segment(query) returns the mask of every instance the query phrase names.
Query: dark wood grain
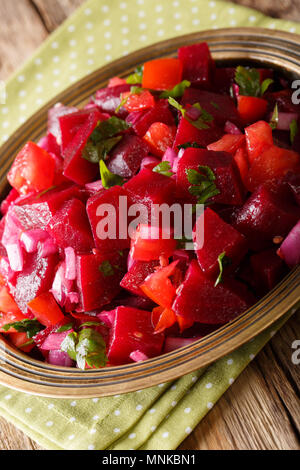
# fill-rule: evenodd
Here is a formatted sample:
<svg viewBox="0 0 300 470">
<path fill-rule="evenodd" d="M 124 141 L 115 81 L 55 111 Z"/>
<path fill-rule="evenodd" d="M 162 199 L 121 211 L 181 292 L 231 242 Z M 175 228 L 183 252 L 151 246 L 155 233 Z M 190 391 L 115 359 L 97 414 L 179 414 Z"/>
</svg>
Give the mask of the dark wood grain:
<svg viewBox="0 0 300 470">
<path fill-rule="evenodd" d="M 300 331 L 299 318 L 293 317 L 248 367 L 194 431 L 179 448 L 184 449 L 299 449 L 300 412 L 299 403 L 300 366 L 291 363 L 291 344 L 296 339 L 300 339 Z M 0 0 L 0 15 L 1 19 L 0 38 L 0 79 L 5 79 L 40 45 L 50 32 L 56 29 L 84 0 Z M 300 0 L 233 0 L 235 3 L 255 8 L 271 16 L 300 21 Z M 0 418 L 0 450 L 32 450 L 39 449 L 38 445 L 13 426 Z"/>
</svg>

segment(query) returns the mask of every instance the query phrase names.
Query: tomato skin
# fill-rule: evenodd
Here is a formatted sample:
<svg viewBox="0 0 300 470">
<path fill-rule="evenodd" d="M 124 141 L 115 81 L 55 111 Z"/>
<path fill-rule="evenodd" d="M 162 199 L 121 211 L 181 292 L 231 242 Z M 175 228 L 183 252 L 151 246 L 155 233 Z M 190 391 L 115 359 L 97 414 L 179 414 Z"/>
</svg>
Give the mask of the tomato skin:
<svg viewBox="0 0 300 470">
<path fill-rule="evenodd" d="M 236 152 L 234 156 L 234 159 L 239 170 L 240 175 L 243 183 L 246 188 L 246 186 L 247 178 L 249 169 L 249 165 L 247 151 L 245 147 L 240 147 Z"/>
<path fill-rule="evenodd" d="M 126 98 L 126 102 L 123 106 L 128 112 L 132 112 L 139 111 L 147 109 L 152 108 L 155 106 L 155 100 L 152 94 L 147 90 L 144 91 L 140 93 L 141 94 L 128 92 L 122 94 L 122 100 Z"/>
<path fill-rule="evenodd" d="M 267 122 L 263 121 L 258 121 L 245 129 L 247 148 L 249 160 L 250 164 L 260 155 L 269 148 L 273 146 L 273 139 L 272 130 L 270 126 Z"/>
<path fill-rule="evenodd" d="M 267 111 L 268 103 L 267 101 L 261 98 L 254 97 L 248 96 L 243 96 L 239 95 L 238 98 L 238 111 L 242 120 L 244 124 L 249 124 L 255 121 L 259 120 L 263 118 Z"/>
<path fill-rule="evenodd" d="M 174 299 L 176 295 L 176 289 L 169 278 L 171 276 L 175 273 L 178 262 L 177 260 L 166 267 L 159 270 L 152 274 L 147 277 L 145 281 L 140 287 L 145 294 L 152 300 L 160 306 L 170 310 Z"/>
<path fill-rule="evenodd" d="M 166 329 L 172 326 L 176 323 L 177 318 L 173 310 L 162 307 L 158 307 L 154 308 L 152 312 L 152 322 L 155 327 L 155 332 L 156 334 L 161 333 Z"/>
<path fill-rule="evenodd" d="M 151 237 L 151 229 L 152 229 L 150 225 L 140 224 L 137 228 L 131 242 L 131 255 L 134 260 L 141 261 L 148 261 L 157 260 L 163 255 L 167 257 L 170 257 L 176 249 L 177 243 L 175 239 L 169 238 L 163 238 L 164 232 L 156 227 L 153 227 L 153 230 L 158 230 L 158 234 L 157 238 Z"/>
<path fill-rule="evenodd" d="M 28 303 L 28 306 L 34 315 L 41 324 L 47 327 L 54 325 L 58 323 L 64 319 L 64 316 L 56 302 L 53 296 L 50 292 L 46 292 L 35 298 L 35 299 Z"/>
<path fill-rule="evenodd" d="M 156 59 L 145 63 L 144 66 L 143 78 L 142 83 L 142 87 L 157 90 L 171 90 L 176 85 L 181 82 L 182 78 L 182 74 L 183 68 L 182 63 L 178 59 L 170 58 L 164 59 Z"/>
<path fill-rule="evenodd" d="M 9 313 L 17 315 L 21 313 L 21 312 L 18 306 L 11 295 L 7 287 L 3 286 L 4 287 L 0 287 L 0 312 Z"/>
<path fill-rule="evenodd" d="M 176 132 L 176 128 L 173 126 L 169 126 L 165 124 L 160 122 L 156 122 L 151 125 L 143 139 L 146 141 L 150 148 L 151 152 L 155 155 L 159 157 L 163 156 L 168 147 L 172 147 L 175 138 Z"/>
<path fill-rule="evenodd" d="M 10 333 L 9 335 L 9 339 L 12 343 L 15 346 L 19 349 L 26 353 L 28 353 L 33 349 L 35 345 L 34 344 L 30 344 L 24 347 L 21 346 L 25 344 L 31 340 L 28 338 L 26 333 L 22 332 L 17 332 L 15 333 Z"/>
<path fill-rule="evenodd" d="M 208 150 L 217 151 L 222 151 L 227 152 L 233 155 L 235 155 L 236 151 L 243 145 L 245 141 L 245 137 L 243 134 L 239 135 L 225 134 L 220 140 L 211 144 L 207 145 Z"/>
<path fill-rule="evenodd" d="M 119 77 L 114 77 L 110 79 L 108 84 L 108 88 L 111 88 L 116 86 L 125 85 L 127 84 L 126 80 Z"/>
<path fill-rule="evenodd" d="M 45 190 L 52 186 L 53 184 L 55 173 L 55 161 L 47 152 L 32 142 L 28 142 L 18 154 L 7 176 L 8 180 L 12 187 L 16 189 L 21 194 L 25 195 L 31 192 L 37 192 Z"/>
</svg>

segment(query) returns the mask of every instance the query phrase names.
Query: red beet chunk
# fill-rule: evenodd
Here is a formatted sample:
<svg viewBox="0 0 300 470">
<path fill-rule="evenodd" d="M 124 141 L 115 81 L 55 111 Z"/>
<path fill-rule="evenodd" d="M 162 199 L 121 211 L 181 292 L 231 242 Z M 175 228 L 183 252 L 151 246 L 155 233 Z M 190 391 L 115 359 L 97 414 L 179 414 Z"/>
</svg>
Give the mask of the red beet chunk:
<svg viewBox="0 0 300 470">
<path fill-rule="evenodd" d="M 22 272 L 15 277 L 14 284 L 9 286 L 12 294 L 21 311 L 26 315 L 28 312 L 27 304 L 41 294 L 47 291 L 51 288 L 58 259 L 57 255 L 51 255 L 48 257 L 42 258 L 38 252 L 26 256 L 25 266 Z"/>
<path fill-rule="evenodd" d="M 216 152 L 203 149 L 189 148 L 184 151 L 183 156 L 179 159 L 177 173 L 177 191 L 179 195 L 194 203 L 198 200 L 188 192 L 191 184 L 188 180 L 186 169 L 193 169 L 198 170 L 200 165 L 207 166 L 212 169 L 216 177 L 216 187 L 220 190 L 220 194 L 213 198 L 214 202 L 218 203 L 234 205 L 242 205 L 244 198 L 244 190 L 239 171 L 232 155 L 225 152 Z"/>
<path fill-rule="evenodd" d="M 102 115 L 98 112 L 91 112 L 89 115 L 84 125 L 80 127 L 79 131 L 77 132 L 75 136 L 66 148 L 64 152 L 64 170 L 63 175 L 78 184 L 85 184 L 94 180 L 97 176 L 99 172 L 99 166 L 86 160 L 82 157 L 82 153 L 86 144 Z"/>
<path fill-rule="evenodd" d="M 48 133 L 52 134 L 55 138 L 59 146 L 61 143 L 61 135 L 59 122 L 59 118 L 62 116 L 66 115 L 71 114 L 78 111 L 79 110 L 75 107 L 71 107 L 65 106 L 60 103 L 59 103 L 48 111 Z"/>
<path fill-rule="evenodd" d="M 149 150 L 148 145 L 141 138 L 137 136 L 131 135 L 125 135 L 121 142 L 118 144 L 112 152 L 108 162 L 108 166 L 109 170 L 113 173 L 121 176 L 125 178 L 131 178 L 137 173 L 140 168 L 141 163 L 144 157 L 148 156 Z"/>
<path fill-rule="evenodd" d="M 276 248 L 257 253 L 251 256 L 250 261 L 252 269 L 253 278 L 256 288 L 259 293 L 264 294 L 273 289 L 286 273 L 286 268 L 285 264 L 281 258 L 276 254 Z"/>
<path fill-rule="evenodd" d="M 105 254 L 98 251 L 92 254 L 81 255 L 77 257 L 77 286 L 80 297 L 80 310 L 85 312 L 99 309 L 113 300 L 120 293 L 120 282 L 126 271 L 126 257 L 118 253 Z"/>
<path fill-rule="evenodd" d="M 25 230 L 41 228 L 45 228 L 59 208 L 67 201 L 73 198 L 77 198 L 85 202 L 86 198 L 86 192 L 76 185 L 68 183 L 52 189 L 45 193 L 32 196 L 26 199 L 17 206 L 14 206 L 14 212 Z"/>
<path fill-rule="evenodd" d="M 300 206 L 300 174 L 297 174 L 289 173 L 286 177 L 287 184 L 290 189 L 297 204 Z"/>
<path fill-rule="evenodd" d="M 83 109 L 74 113 L 66 115 L 59 117 L 59 121 L 61 133 L 61 138 L 62 142 L 61 146 L 63 154 L 68 145 L 75 136 L 82 126 L 86 121 L 90 114 L 96 112 L 98 116 L 99 114 L 95 105 L 95 108 Z M 102 114 L 99 118 L 99 120 L 106 120 L 110 116 L 107 114 Z"/>
<path fill-rule="evenodd" d="M 185 107 L 188 104 L 192 105 L 198 103 L 208 112 L 212 115 L 214 119 L 216 124 L 223 126 L 227 120 L 238 125 L 240 124 L 240 118 L 237 109 L 233 100 L 231 97 L 211 92 L 201 90 L 193 88 L 187 88 L 183 96 L 181 104 Z"/>
<path fill-rule="evenodd" d="M 15 203 L 16 199 L 20 198 L 19 197 L 19 194 L 17 190 L 13 188 L 12 188 L 7 196 L 1 203 L 0 208 L 2 215 L 5 215 L 7 212 L 11 204 Z"/>
<path fill-rule="evenodd" d="M 128 234 L 128 224 L 126 203 L 130 208 L 130 201 L 127 192 L 119 186 L 115 186 L 107 190 L 103 190 L 91 197 L 87 203 L 87 211 L 96 247 L 104 253 L 113 251 L 126 249 L 130 247 L 130 240 Z M 105 205 L 109 205 L 111 210 L 109 214 L 105 208 Z M 122 229 L 123 235 L 120 233 Z M 109 233 L 111 229 L 113 231 Z"/>
<path fill-rule="evenodd" d="M 135 351 L 140 351 L 148 357 L 153 357 L 158 356 L 161 352 L 164 340 L 164 334 L 154 334 L 154 329 L 151 320 L 151 312 L 128 307 L 121 306 L 116 309 L 115 321 L 110 334 L 110 340 L 108 354 L 109 361 L 114 364 L 121 364 L 130 362 L 130 354 Z"/>
<path fill-rule="evenodd" d="M 146 111 L 138 111 L 130 113 L 127 118 L 126 122 L 131 125 L 134 131 L 138 136 L 143 137 L 146 133 L 151 125 L 156 122 L 161 122 L 168 125 L 174 125 L 174 120 L 171 110 L 170 112 L 168 101 L 164 99 L 160 99 L 162 100 L 157 101 L 154 107 Z"/>
<path fill-rule="evenodd" d="M 180 288 L 172 308 L 176 314 L 188 322 L 196 322 L 210 324 L 224 324 L 232 320 L 249 308 L 256 301 L 244 285 L 237 281 L 228 278 L 216 287 L 214 287 L 215 280 L 205 277 L 196 260 L 192 260 L 184 281 Z"/>
<path fill-rule="evenodd" d="M 147 262 L 141 261 L 135 261 L 130 268 L 122 280 L 120 284 L 122 288 L 126 289 L 135 295 L 136 295 L 148 298 L 147 297 L 140 288 L 140 286 L 145 280 L 148 275 L 154 273 L 155 269 L 159 265 L 158 261 L 151 261 Z"/>
<path fill-rule="evenodd" d="M 181 62 L 183 66 L 183 78 L 189 81 L 195 85 L 202 86 L 206 86 L 210 85 L 213 70 L 214 66 L 214 62 L 209 49 L 207 43 L 203 42 L 204 43 L 193 44 L 195 45 L 184 46 L 178 49 L 178 57 Z"/>
<path fill-rule="evenodd" d="M 116 109 L 121 103 L 121 94 L 124 93 L 129 92 L 132 86 L 128 84 L 116 85 L 118 86 L 104 88 L 97 91 L 95 97 L 94 101 L 101 111 L 105 113 L 114 114 Z M 122 107 L 118 113 L 118 117 L 125 118 L 128 114 L 127 110 Z"/>
<path fill-rule="evenodd" d="M 165 203 L 170 204 L 174 201 L 175 183 L 173 179 L 145 168 L 142 170 L 134 177 L 125 184 L 124 187 L 129 194 L 133 202 L 133 203 L 142 204 L 150 210 L 152 204 L 161 204 Z"/>
<path fill-rule="evenodd" d="M 38 142 L 38 146 L 42 148 L 51 154 L 51 153 L 54 154 L 59 157 L 61 154 L 61 149 L 57 142 L 56 137 L 52 134 L 48 132 L 46 136 L 44 137 Z"/>
<path fill-rule="evenodd" d="M 77 253 L 82 252 L 87 252 L 91 251 L 94 245 L 93 239 L 86 211 L 85 205 L 79 200 L 74 198 L 66 202 L 54 215 L 47 226 L 47 230 L 51 236 L 52 236 L 59 248 L 63 248 L 72 247 Z"/>
<path fill-rule="evenodd" d="M 200 234 L 204 229 L 204 243 L 202 247 L 195 241 L 195 249 L 200 267 L 206 275 L 218 275 L 219 269 L 218 259 L 219 255 L 225 252 L 227 257 L 229 257 L 232 263 L 229 267 L 232 269 L 237 266 L 246 253 L 247 251 L 247 245 L 245 237 L 236 230 L 230 225 L 224 222 L 214 211 L 209 208 L 207 208 L 197 221 L 194 230 L 194 238 L 197 233 L 200 242 L 201 238 Z"/>
<path fill-rule="evenodd" d="M 265 187 L 261 186 L 253 193 L 243 206 L 233 214 L 233 225 L 239 232 L 245 235 L 252 249 L 259 250 L 270 247 L 275 236 L 280 236 L 285 237 L 297 222 L 300 216 L 299 208 L 289 204 Z"/>
<path fill-rule="evenodd" d="M 198 129 L 192 124 L 184 118 L 182 117 L 178 126 L 173 148 L 178 151 L 178 146 L 184 144 L 188 142 L 195 142 L 202 147 L 206 147 L 210 144 L 220 139 L 223 134 L 222 128 L 217 128 L 213 122 L 208 129 Z"/>
</svg>

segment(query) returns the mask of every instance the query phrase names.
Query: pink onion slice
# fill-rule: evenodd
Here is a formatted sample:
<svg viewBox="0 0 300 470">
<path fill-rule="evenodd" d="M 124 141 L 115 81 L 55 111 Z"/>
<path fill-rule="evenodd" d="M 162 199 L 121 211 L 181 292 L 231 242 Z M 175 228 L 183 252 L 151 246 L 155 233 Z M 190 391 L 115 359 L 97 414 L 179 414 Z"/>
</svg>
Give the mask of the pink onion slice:
<svg viewBox="0 0 300 470">
<path fill-rule="evenodd" d="M 59 350 L 53 350 L 49 351 L 47 362 L 49 363 L 49 364 L 66 367 L 70 367 L 74 366 L 74 363 L 67 353 Z"/>
<path fill-rule="evenodd" d="M 20 272 L 23 270 L 24 264 L 24 257 L 22 248 L 19 242 L 11 244 L 8 244 L 5 246 L 7 253 L 8 258 L 11 269 L 15 272 Z"/>
<path fill-rule="evenodd" d="M 135 362 L 141 362 L 146 360 L 150 358 L 141 351 L 137 350 L 130 354 L 130 359 L 131 359 Z"/>
<path fill-rule="evenodd" d="M 65 275 L 66 279 L 71 280 L 75 280 L 76 278 L 76 255 L 74 250 L 72 247 L 69 247 L 65 248 Z"/>
<path fill-rule="evenodd" d="M 164 349 L 164 353 L 167 353 L 180 348 L 188 345 L 191 344 L 200 339 L 199 337 L 195 338 L 189 338 L 173 337 L 169 336 L 171 337 L 166 337 Z"/>
<path fill-rule="evenodd" d="M 48 336 L 45 340 L 40 347 L 40 349 L 49 351 L 52 350 L 59 350 L 61 346 L 61 344 L 68 335 L 69 334 L 74 331 L 71 328 L 70 330 L 59 333 L 53 333 Z"/>
<path fill-rule="evenodd" d="M 224 129 L 225 133 L 233 135 L 241 135 L 242 133 L 241 131 L 236 125 L 229 121 L 228 120 L 225 124 L 225 128 Z"/>
<path fill-rule="evenodd" d="M 284 259 L 288 266 L 292 268 L 293 267 L 300 263 L 300 220 L 290 232 L 285 239 L 280 247 L 278 251 L 279 256 Z"/>
</svg>

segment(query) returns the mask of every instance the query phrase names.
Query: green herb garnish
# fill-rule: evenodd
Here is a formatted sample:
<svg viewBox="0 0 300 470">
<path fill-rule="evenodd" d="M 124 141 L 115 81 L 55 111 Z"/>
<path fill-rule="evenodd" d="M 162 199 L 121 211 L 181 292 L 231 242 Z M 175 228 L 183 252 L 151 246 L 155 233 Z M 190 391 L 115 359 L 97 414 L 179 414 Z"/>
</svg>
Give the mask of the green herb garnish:
<svg viewBox="0 0 300 470">
<path fill-rule="evenodd" d="M 261 85 L 260 80 L 260 74 L 258 70 L 254 68 L 246 68 L 242 66 L 238 66 L 236 69 L 235 78 L 236 83 L 240 86 L 240 94 L 244 96 L 262 97 L 269 87 L 274 81 L 271 79 L 265 79 Z"/>
<path fill-rule="evenodd" d="M 61 333 L 69 330 L 73 328 L 73 323 L 69 323 L 67 324 L 66 324 L 62 326 L 56 330 L 56 333 Z"/>
<path fill-rule="evenodd" d="M 102 184 L 105 189 L 109 189 L 114 186 L 119 185 L 121 186 L 124 182 L 123 178 L 122 177 L 111 172 L 110 171 L 103 160 L 100 160 L 100 172 Z"/>
<path fill-rule="evenodd" d="M 169 97 L 176 98 L 181 98 L 183 95 L 186 89 L 190 87 L 192 83 L 187 80 L 183 80 L 183 81 L 175 86 L 172 90 L 168 90 L 164 91 L 160 94 L 160 98 L 164 99 L 168 99 Z"/>
<path fill-rule="evenodd" d="M 134 85 L 137 84 L 141 84 L 143 79 L 143 71 L 144 67 L 142 66 L 140 66 L 136 68 L 134 73 L 129 76 L 126 80 L 127 83 L 130 84 Z"/>
<path fill-rule="evenodd" d="M 293 145 L 295 138 L 298 133 L 298 124 L 296 119 L 293 119 L 289 127 L 290 127 L 290 140 Z"/>
<path fill-rule="evenodd" d="M 86 364 L 90 367 L 95 368 L 105 367 L 107 360 L 105 343 L 100 333 L 90 328 L 86 328 L 77 333 L 75 332 L 70 333 L 64 340 L 61 345 L 61 350 L 68 353 L 69 357 L 73 360 L 77 362 L 77 365 L 80 369 L 85 370 Z"/>
<path fill-rule="evenodd" d="M 103 275 L 105 277 L 110 277 L 114 275 L 114 270 L 111 264 L 107 259 L 106 261 L 102 261 L 104 262 L 99 266 L 99 270 Z"/>
<path fill-rule="evenodd" d="M 187 142 L 183 144 L 177 146 L 178 150 L 182 149 L 193 148 L 200 148 L 205 149 L 205 147 L 200 145 L 196 142 Z"/>
<path fill-rule="evenodd" d="M 170 177 L 174 174 L 171 168 L 171 166 L 169 162 L 167 161 L 163 161 L 154 167 L 152 171 L 163 175 L 166 176 Z"/>
<path fill-rule="evenodd" d="M 226 256 L 226 252 L 223 252 L 223 253 L 219 255 L 218 260 L 219 268 L 220 272 L 218 277 L 215 283 L 215 287 L 222 282 L 223 282 L 222 278 L 223 276 L 223 272 L 225 267 L 231 264 L 231 260 L 230 258 Z"/>
<path fill-rule="evenodd" d="M 3 327 L 4 331 L 9 331 L 11 327 L 12 328 L 13 328 L 18 332 L 24 332 L 26 333 L 28 338 L 32 338 L 33 337 L 39 332 L 46 328 L 36 319 L 31 320 L 29 319 L 23 319 L 25 320 L 4 325 Z"/>
<path fill-rule="evenodd" d="M 199 103 L 196 103 L 192 106 L 201 111 L 201 115 L 200 116 L 197 120 L 193 120 L 189 118 L 186 116 L 187 110 L 179 103 L 173 98 L 169 97 L 168 101 L 170 105 L 177 109 L 188 122 L 198 129 L 202 130 L 203 129 L 209 129 L 209 127 L 207 123 L 211 123 L 213 120 L 213 116 L 209 113 L 203 108 L 201 106 Z"/>
<path fill-rule="evenodd" d="M 278 109 L 278 105 L 276 104 L 274 108 L 273 114 L 272 115 L 271 120 L 269 124 L 272 130 L 275 130 L 277 128 L 278 124 L 279 116 Z"/>
<path fill-rule="evenodd" d="M 211 198 L 221 193 L 217 188 L 214 181 L 216 180 L 214 173 L 208 166 L 199 165 L 198 170 L 192 169 L 186 169 L 187 178 L 191 185 L 189 189 L 190 194 L 197 197 L 197 204 L 205 204 Z"/>
</svg>

